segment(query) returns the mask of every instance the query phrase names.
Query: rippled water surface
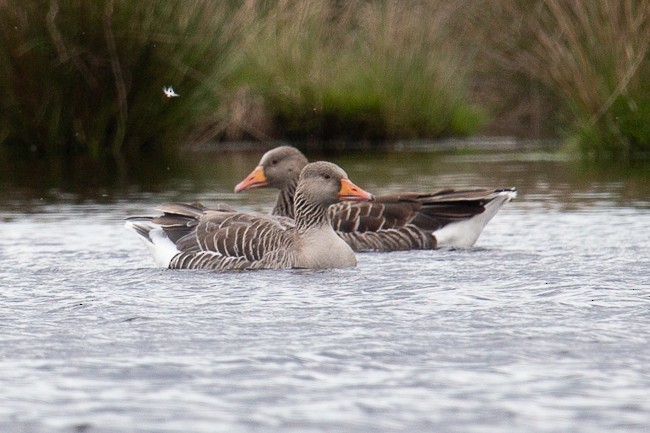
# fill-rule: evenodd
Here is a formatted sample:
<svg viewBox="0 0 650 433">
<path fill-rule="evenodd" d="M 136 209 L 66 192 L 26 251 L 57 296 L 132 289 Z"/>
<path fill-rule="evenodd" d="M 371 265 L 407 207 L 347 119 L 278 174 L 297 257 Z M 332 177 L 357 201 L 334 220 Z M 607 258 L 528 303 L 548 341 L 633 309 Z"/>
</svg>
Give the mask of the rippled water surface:
<svg viewBox="0 0 650 433">
<path fill-rule="evenodd" d="M 90 195 L 60 188 L 34 188 L 4 182 L 0 210 L 0 432 L 395 432 L 647 432 L 650 421 L 650 199 L 648 176 L 580 168 L 579 164 L 542 154 L 502 154 L 446 156 L 425 154 L 398 154 L 336 159 L 359 185 L 373 191 L 432 190 L 447 186 L 519 187 L 519 198 L 502 209 L 472 249 L 360 254 L 356 269 L 236 272 L 174 271 L 157 269 L 138 239 L 121 227 L 124 215 L 149 214 L 157 203 L 172 200 L 227 202 L 247 210 L 269 210 L 273 193 L 259 191 L 242 196 L 231 194 L 232 186 L 254 166 L 260 154 L 227 157 L 225 162 L 207 158 L 195 161 L 199 173 L 176 175 L 161 184 L 103 188 Z"/>
</svg>

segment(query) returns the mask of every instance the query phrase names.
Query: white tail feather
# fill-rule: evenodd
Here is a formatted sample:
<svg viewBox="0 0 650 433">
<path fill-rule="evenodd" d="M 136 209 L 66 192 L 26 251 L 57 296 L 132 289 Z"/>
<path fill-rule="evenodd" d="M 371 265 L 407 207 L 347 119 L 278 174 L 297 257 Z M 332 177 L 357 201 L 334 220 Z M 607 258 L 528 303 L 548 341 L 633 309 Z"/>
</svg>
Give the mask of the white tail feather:
<svg viewBox="0 0 650 433">
<path fill-rule="evenodd" d="M 167 268 L 173 257 L 180 252 L 176 246 L 167 236 L 161 227 L 153 222 L 142 219 L 136 219 L 132 220 L 127 220 L 125 224 L 126 228 L 136 233 L 148 249 L 153 257 L 156 266 Z"/>
<path fill-rule="evenodd" d="M 498 193 L 498 195 L 485 206 L 485 211 L 468 219 L 451 223 L 434 232 L 438 247 L 446 247 L 451 246 L 461 248 L 468 248 L 473 246 L 479 237 L 487 223 L 492 219 L 503 205 L 517 196 L 516 190 L 504 190 Z"/>
</svg>

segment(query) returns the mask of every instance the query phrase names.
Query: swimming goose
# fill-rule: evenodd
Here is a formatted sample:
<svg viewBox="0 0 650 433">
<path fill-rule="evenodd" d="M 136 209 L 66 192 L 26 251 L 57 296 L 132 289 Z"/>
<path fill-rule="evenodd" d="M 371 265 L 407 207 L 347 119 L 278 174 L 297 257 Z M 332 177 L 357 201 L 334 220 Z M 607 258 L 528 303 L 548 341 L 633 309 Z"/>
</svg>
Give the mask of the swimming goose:
<svg viewBox="0 0 650 433">
<path fill-rule="evenodd" d="M 172 204 L 160 206 L 163 215 L 156 217 L 133 217 L 127 219 L 126 226 L 139 235 L 152 254 L 157 266 L 173 268 L 224 270 L 247 269 L 314 268 L 339 268 L 355 266 L 356 260 L 353 250 L 334 231 L 327 212 L 329 206 L 341 200 L 359 201 L 372 199 L 372 195 L 353 184 L 342 169 L 334 164 L 326 162 L 314 162 L 306 165 L 299 176 L 294 197 L 294 219 L 282 218 L 231 211 L 210 210 L 200 205 Z"/>
<path fill-rule="evenodd" d="M 452 247 L 467 248 L 473 246 L 485 226 L 505 203 L 516 197 L 516 188 L 500 189 L 475 188 L 471 189 L 447 189 L 432 193 L 401 193 L 378 195 L 373 202 L 353 203 L 339 203 L 330 207 L 329 211 L 334 230 L 356 251 L 387 251 L 417 249 L 431 249 L 439 247 Z M 293 218 L 292 204 L 299 172 L 308 161 L 299 150 L 290 146 L 280 146 L 265 153 L 256 168 L 235 187 L 235 192 L 264 187 L 271 187 L 280 189 L 272 214 Z"/>
</svg>

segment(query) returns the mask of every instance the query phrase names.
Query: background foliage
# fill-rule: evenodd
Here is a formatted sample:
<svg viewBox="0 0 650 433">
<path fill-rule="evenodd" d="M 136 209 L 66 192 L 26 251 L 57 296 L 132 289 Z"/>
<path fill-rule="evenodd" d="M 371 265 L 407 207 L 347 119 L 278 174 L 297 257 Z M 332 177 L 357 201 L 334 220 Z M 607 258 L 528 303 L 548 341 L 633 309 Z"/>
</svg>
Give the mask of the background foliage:
<svg viewBox="0 0 650 433">
<path fill-rule="evenodd" d="M 184 145 L 222 140 L 281 139 L 320 141 L 412 139 L 502 133 L 535 137 L 563 135 L 588 157 L 630 159 L 650 152 L 650 59 L 650 0 L 520 0 L 480 1 L 404 0 L 399 2 L 375 0 L 251 0 L 218 2 L 207 0 L 137 2 L 125 0 L 0 0 L 0 143 L 13 154 L 51 158 L 85 154 L 97 160 L 134 159 L 147 152 L 172 153 Z M 173 85 L 181 97 L 164 98 L 162 86 Z"/>
</svg>

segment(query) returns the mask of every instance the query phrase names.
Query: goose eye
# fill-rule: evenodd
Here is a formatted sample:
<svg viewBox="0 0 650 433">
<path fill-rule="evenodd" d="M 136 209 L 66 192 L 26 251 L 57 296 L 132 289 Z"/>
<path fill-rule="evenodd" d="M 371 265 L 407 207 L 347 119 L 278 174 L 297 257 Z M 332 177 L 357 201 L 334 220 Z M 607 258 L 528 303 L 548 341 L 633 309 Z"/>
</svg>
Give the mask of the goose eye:
<svg viewBox="0 0 650 433">
<path fill-rule="evenodd" d="M 272 159 L 274 160 L 271 160 L 270 164 L 273 166 L 277 164 L 278 160 L 277 162 L 277 159 Z"/>
<path fill-rule="evenodd" d="M 331 175 L 329 174 L 323 174 L 323 178 L 327 180 L 331 179 Z"/>
</svg>

